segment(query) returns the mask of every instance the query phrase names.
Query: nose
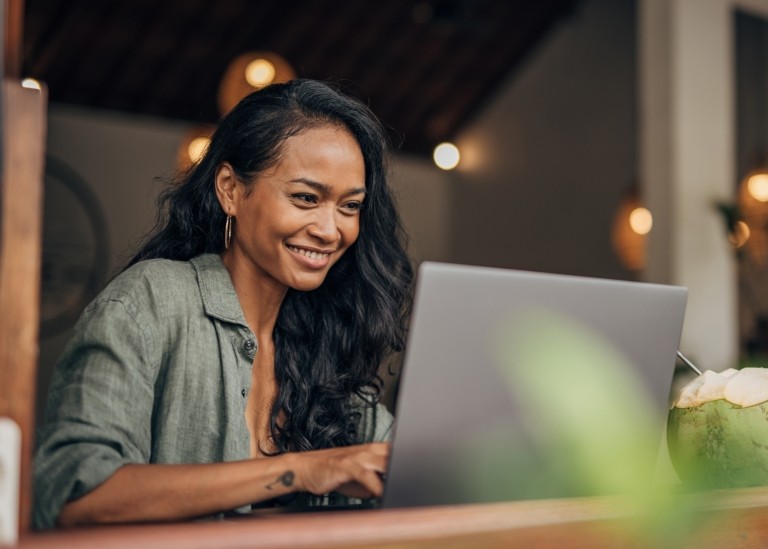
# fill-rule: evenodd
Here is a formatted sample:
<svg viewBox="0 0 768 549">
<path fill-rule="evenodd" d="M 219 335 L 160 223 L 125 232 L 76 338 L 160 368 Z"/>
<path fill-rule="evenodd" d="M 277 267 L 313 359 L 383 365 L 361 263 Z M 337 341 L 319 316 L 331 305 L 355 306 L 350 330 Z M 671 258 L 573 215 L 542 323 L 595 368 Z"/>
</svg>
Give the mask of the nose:
<svg viewBox="0 0 768 549">
<path fill-rule="evenodd" d="M 336 217 L 336 211 L 332 208 L 317 208 L 315 218 L 308 228 L 308 233 L 312 236 L 317 238 L 328 244 L 337 242 L 341 237 Z"/>
</svg>

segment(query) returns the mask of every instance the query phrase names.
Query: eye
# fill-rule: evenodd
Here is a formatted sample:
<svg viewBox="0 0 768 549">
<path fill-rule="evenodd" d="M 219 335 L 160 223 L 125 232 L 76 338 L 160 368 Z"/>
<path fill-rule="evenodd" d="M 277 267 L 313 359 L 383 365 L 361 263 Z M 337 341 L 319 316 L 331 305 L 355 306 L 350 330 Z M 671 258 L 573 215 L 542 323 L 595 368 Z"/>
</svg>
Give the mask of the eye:
<svg viewBox="0 0 768 549">
<path fill-rule="evenodd" d="M 297 193 L 292 195 L 291 194 L 292 199 L 302 204 L 309 204 L 313 205 L 317 203 L 317 196 L 310 193 Z"/>
<path fill-rule="evenodd" d="M 344 213 L 354 214 L 358 212 L 362 209 L 363 205 L 362 201 L 353 201 L 347 202 L 342 205 L 342 209 L 346 212 Z"/>
</svg>

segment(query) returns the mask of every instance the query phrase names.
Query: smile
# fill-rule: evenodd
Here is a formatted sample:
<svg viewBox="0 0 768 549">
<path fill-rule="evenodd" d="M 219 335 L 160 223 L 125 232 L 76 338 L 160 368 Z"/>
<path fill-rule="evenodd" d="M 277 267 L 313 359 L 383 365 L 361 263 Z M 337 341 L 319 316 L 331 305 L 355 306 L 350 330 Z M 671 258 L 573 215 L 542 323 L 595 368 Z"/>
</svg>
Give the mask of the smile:
<svg viewBox="0 0 768 549">
<path fill-rule="evenodd" d="M 294 247 L 296 246 L 287 245 L 288 249 L 293 252 L 304 256 L 311 259 L 327 259 L 330 255 L 330 253 L 320 252 L 307 250 L 302 248 Z"/>
</svg>

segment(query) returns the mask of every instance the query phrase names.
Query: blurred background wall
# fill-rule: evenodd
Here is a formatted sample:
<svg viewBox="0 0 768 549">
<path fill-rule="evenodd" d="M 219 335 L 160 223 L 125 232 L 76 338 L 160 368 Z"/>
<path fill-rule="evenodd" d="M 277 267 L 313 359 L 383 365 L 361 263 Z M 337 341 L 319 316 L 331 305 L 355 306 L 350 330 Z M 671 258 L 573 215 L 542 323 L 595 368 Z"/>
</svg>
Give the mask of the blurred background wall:
<svg viewBox="0 0 768 549">
<path fill-rule="evenodd" d="M 610 243 L 613 217 L 622 196 L 637 184 L 636 147 L 636 60 L 635 1 L 599 1 L 585 2 L 574 16 L 555 30 L 457 138 L 460 150 L 465 151 L 466 163 L 457 170 L 453 186 L 453 221 L 449 235 L 452 257 L 457 262 L 614 278 L 632 278 L 632 274 L 620 262 Z"/>
</svg>

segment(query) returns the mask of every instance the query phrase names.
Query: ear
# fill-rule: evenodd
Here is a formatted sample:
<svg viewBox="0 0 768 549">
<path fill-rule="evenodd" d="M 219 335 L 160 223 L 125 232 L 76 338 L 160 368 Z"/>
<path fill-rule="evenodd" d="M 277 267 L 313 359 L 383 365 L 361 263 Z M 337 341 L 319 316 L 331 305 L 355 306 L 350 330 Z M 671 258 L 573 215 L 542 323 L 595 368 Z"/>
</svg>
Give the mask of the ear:
<svg viewBox="0 0 768 549">
<path fill-rule="evenodd" d="M 237 207 L 240 189 L 239 190 L 238 180 L 233 168 L 228 162 L 222 162 L 217 168 L 215 176 L 215 188 L 217 197 L 224 212 L 228 215 L 236 216 L 237 212 Z"/>
</svg>

